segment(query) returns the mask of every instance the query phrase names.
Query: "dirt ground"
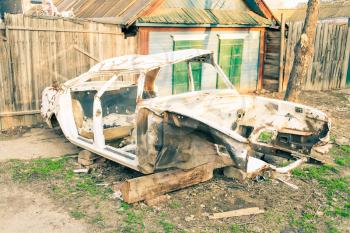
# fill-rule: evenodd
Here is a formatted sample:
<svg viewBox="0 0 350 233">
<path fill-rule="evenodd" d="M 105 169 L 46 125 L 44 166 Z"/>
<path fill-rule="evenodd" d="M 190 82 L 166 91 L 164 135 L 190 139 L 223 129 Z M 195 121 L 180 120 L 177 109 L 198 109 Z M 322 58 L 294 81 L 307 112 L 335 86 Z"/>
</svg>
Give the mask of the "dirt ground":
<svg viewBox="0 0 350 233">
<path fill-rule="evenodd" d="M 43 157 L 56 157 L 71 154 L 75 154 L 78 152 L 78 148 L 67 140 L 53 129 L 37 128 L 27 129 L 15 133 L 11 132 L 6 134 L 0 134 L 0 161 L 5 161 L 11 159 L 31 159 Z"/>
<path fill-rule="evenodd" d="M 20 186 L 7 183 L 7 184 L 0 183 L 0 232 L 16 233 L 20 232 L 35 233 L 44 233 L 51 232 L 55 233 L 66 232 L 73 232 L 80 233 L 87 232 L 88 226 L 74 219 L 62 208 L 57 208 L 48 197 L 40 192 L 32 192 L 20 187 Z"/>
<path fill-rule="evenodd" d="M 326 92 L 304 92 L 300 102 L 316 107 L 328 114 L 332 120 L 332 140 L 344 146 L 335 145 L 333 150 L 327 155 L 330 161 L 339 161 L 326 167 L 307 166 L 294 172 L 290 182 L 298 186 L 298 190 L 264 176 L 243 183 L 224 177 L 221 170 L 217 170 L 213 179 L 207 182 L 169 194 L 169 200 L 152 207 L 148 206 L 142 202 L 131 206 L 113 197 L 113 186 L 127 179 L 141 175 L 112 162 L 107 162 L 104 166 L 93 171 L 89 174 L 75 174 L 71 171 L 78 166 L 74 156 L 26 161 L 9 161 L 0 163 L 0 232 L 144 232 L 301 232 L 350 232 L 350 196 L 349 188 L 350 152 L 348 148 L 350 136 L 350 90 Z M 264 214 L 217 220 L 208 220 L 208 214 L 256 206 L 265 210 Z M 15 158 L 14 156 L 7 156 L 1 150 L 1 156 Z M 277 98 L 281 97 L 274 94 L 267 94 Z M 6 141 L 1 141 L 2 145 L 6 145 Z M 45 145 L 42 151 L 45 155 Z M 50 151 L 46 148 L 48 156 Z"/>
</svg>

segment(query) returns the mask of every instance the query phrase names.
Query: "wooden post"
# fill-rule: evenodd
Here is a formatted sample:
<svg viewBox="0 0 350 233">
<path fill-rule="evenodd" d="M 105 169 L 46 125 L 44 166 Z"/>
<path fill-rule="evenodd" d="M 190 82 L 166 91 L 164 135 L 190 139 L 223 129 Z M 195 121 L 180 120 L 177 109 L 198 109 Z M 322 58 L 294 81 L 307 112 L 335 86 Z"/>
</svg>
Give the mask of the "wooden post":
<svg viewBox="0 0 350 233">
<path fill-rule="evenodd" d="M 262 29 L 260 32 L 260 39 L 259 64 L 258 77 L 257 90 L 262 90 L 263 86 L 263 80 L 264 66 L 265 48 L 266 39 L 265 36 L 265 29 Z"/>
<path fill-rule="evenodd" d="M 349 76 L 348 72 L 350 71 L 348 71 L 350 55 L 350 17 L 348 20 L 348 29 L 346 45 L 345 50 L 343 68 L 342 67 L 343 73 L 341 79 L 340 89 L 341 88 L 345 88 L 346 84 L 346 81 L 348 74 Z"/>
<path fill-rule="evenodd" d="M 285 18 L 283 12 L 281 15 L 281 32 L 280 49 L 280 53 L 279 70 L 279 92 L 282 92 L 283 90 L 284 69 L 284 61 L 285 43 Z"/>
</svg>

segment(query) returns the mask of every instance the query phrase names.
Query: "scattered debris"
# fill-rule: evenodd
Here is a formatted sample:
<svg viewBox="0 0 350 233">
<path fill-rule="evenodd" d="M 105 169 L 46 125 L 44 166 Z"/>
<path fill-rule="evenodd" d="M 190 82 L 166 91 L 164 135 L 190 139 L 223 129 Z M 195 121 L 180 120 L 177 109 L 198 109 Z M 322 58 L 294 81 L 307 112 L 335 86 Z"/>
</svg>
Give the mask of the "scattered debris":
<svg viewBox="0 0 350 233">
<path fill-rule="evenodd" d="M 112 198 L 115 199 L 123 200 L 122 195 L 123 194 L 119 191 L 117 191 L 112 194 Z"/>
<path fill-rule="evenodd" d="M 273 170 L 278 173 L 285 174 L 289 173 L 292 170 L 298 167 L 302 164 L 306 162 L 307 162 L 307 158 L 303 158 L 299 159 L 285 167 L 283 167 L 279 168 L 271 165 L 270 166 L 272 169 Z"/>
<path fill-rule="evenodd" d="M 332 144 L 325 144 L 327 145 L 315 147 L 314 150 L 319 153 L 323 155 L 328 153 L 332 147 Z"/>
<path fill-rule="evenodd" d="M 285 180 L 281 178 L 277 178 L 277 180 L 287 185 L 296 190 L 300 189 L 298 188 L 299 187 L 295 185 L 291 183 L 290 183 Z"/>
<path fill-rule="evenodd" d="M 219 219 L 223 218 L 234 217 L 250 215 L 260 214 L 265 212 L 265 211 L 258 208 L 258 207 L 254 207 L 252 208 L 248 208 L 236 210 L 226 212 L 218 213 L 214 213 L 214 214 L 209 216 L 209 219 Z"/>
<path fill-rule="evenodd" d="M 78 174 L 81 173 L 89 173 L 89 170 L 91 169 L 87 168 L 80 168 L 82 169 L 77 169 L 73 170 L 73 172 Z"/>
</svg>

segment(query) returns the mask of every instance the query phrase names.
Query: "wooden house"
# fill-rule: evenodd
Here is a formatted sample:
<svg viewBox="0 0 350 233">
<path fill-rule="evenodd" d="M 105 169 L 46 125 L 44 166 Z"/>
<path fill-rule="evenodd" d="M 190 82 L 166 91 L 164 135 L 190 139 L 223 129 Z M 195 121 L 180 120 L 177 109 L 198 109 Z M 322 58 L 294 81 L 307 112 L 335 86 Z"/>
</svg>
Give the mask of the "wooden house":
<svg viewBox="0 0 350 233">
<path fill-rule="evenodd" d="M 276 31 L 277 21 L 268 7 L 263 0 L 145 0 L 128 1 L 124 0 L 107 1 L 89 0 L 55 0 L 54 2 L 60 11 L 73 10 L 76 17 L 85 18 L 119 24 L 123 29 L 126 36 L 137 36 L 138 50 L 140 54 L 149 54 L 191 48 L 200 48 L 215 51 L 217 61 L 225 71 L 231 80 L 241 92 L 249 92 L 261 89 L 263 84 L 264 54 L 268 46 L 265 39 L 266 32 L 272 28 Z M 158 79 L 159 93 L 164 94 L 180 93 L 188 90 L 187 71 L 187 66 L 181 64 L 163 71 Z M 216 75 L 210 67 L 193 64 L 192 70 L 195 78 L 195 89 L 205 89 L 220 88 L 224 85 L 218 82 Z"/>
</svg>

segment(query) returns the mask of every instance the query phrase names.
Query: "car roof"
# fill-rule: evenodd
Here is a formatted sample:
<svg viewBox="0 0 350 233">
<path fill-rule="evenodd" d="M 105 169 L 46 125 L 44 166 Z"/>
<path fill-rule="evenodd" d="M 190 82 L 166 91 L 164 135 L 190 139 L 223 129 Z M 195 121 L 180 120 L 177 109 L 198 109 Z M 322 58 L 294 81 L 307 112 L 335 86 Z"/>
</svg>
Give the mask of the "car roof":
<svg viewBox="0 0 350 233">
<path fill-rule="evenodd" d="M 91 68 L 89 72 L 97 72 L 114 71 L 147 72 L 154 69 L 163 67 L 169 65 L 193 59 L 197 57 L 202 57 L 209 58 L 212 56 L 213 52 L 209 50 L 197 49 L 185 49 L 187 50 L 182 50 L 170 52 L 160 53 L 148 55 L 131 55 L 121 56 L 105 60 L 97 64 Z"/>
</svg>

